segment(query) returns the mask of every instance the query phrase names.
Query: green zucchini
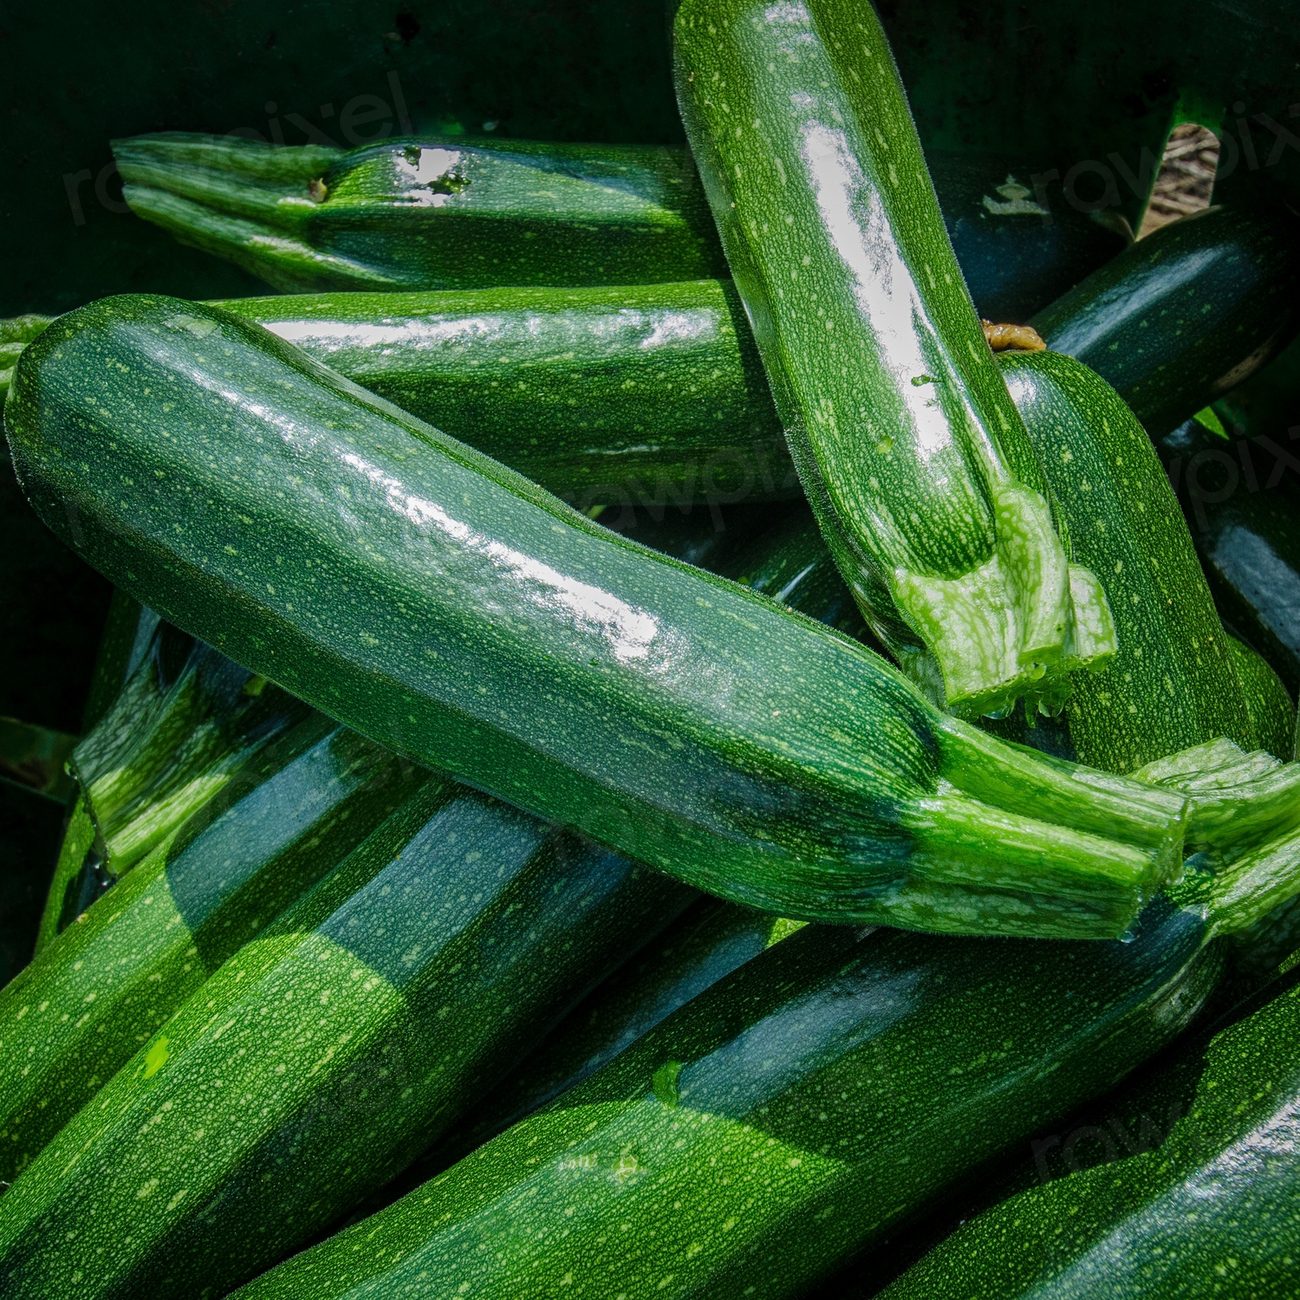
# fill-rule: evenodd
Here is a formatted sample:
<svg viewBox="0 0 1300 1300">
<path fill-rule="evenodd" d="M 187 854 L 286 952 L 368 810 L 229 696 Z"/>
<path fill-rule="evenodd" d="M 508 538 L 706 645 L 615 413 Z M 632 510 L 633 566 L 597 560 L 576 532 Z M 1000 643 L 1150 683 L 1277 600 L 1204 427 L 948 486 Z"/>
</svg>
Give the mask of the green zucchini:
<svg viewBox="0 0 1300 1300">
<path fill-rule="evenodd" d="M 652 146 L 587 146 L 548 142 L 401 139 L 344 152 L 316 147 L 286 148 L 229 136 L 159 134 L 113 142 L 126 200 L 135 212 L 198 246 L 221 254 L 281 289 L 489 287 L 504 284 L 618 284 L 706 276 L 726 270 L 690 162 L 680 151 Z"/>
<path fill-rule="evenodd" d="M 564 1295 L 627 1299 L 798 1295 L 813 1280 L 926 1204 L 948 1182 L 1122 1077 L 1190 1021 L 1218 978 L 1222 961 L 1214 936 L 1255 920 L 1259 909 L 1234 901 L 1255 894 L 1276 904 L 1297 887 L 1293 868 L 1300 843 L 1294 830 L 1246 856 L 1207 889 L 1202 879 L 1178 907 L 1162 900 L 1146 912 L 1131 943 L 1079 945 L 963 941 L 882 930 L 870 934 L 808 927 L 772 946 L 691 1001 L 586 1081 L 391 1206 L 276 1268 L 238 1293 L 245 1300 L 361 1300 L 398 1295 L 473 1295 L 483 1300 Z"/>
<path fill-rule="evenodd" d="M 1178 1045 L 1168 1059 L 1103 1109 L 1081 1115 L 1072 1130 L 1037 1140 L 1038 1167 L 1025 1170 L 1017 1192 L 957 1230 L 882 1293 L 882 1300 L 1012 1300 L 1016 1297 L 1056 1300 L 1103 1296 L 1117 1300 L 1219 1296 L 1286 1300 L 1300 1292 L 1300 1259 L 1294 1222 L 1300 1189 L 1300 1147 L 1295 1140 L 1300 1103 L 1300 988 L 1294 983 L 1211 1035 L 1194 1035 Z"/>
<path fill-rule="evenodd" d="M 495 288 L 477 291 L 279 296 L 225 300 L 216 304 L 264 325 L 347 377 L 514 468 L 583 508 L 598 502 L 650 506 L 763 499 L 799 494 L 796 475 L 744 314 L 729 280 L 585 288 Z M 1195 411 L 1213 394 L 1204 377 L 1241 373 L 1284 336 L 1299 287 L 1294 246 L 1273 223 L 1247 214 L 1220 210 L 1168 226 L 1133 247 L 1036 320 L 1058 352 L 1081 346 L 1084 360 L 1116 386 L 1151 432 L 1161 431 L 1161 403 Z M 1173 330 L 1186 317 L 1196 319 L 1196 329 Z M 27 317 L 23 337 L 40 332 Z"/>
<path fill-rule="evenodd" d="M 1124 395 L 1152 436 L 1161 437 L 1242 381 L 1293 337 L 1300 322 L 1296 307 L 1299 267 L 1294 216 L 1216 207 L 1174 222 L 1101 268 L 1030 320 L 1051 349 L 1071 355 L 1098 372 Z"/>
<path fill-rule="evenodd" d="M 419 783 L 414 768 L 318 716 L 307 720 L 255 757 L 245 756 L 237 777 L 179 832 L 167 838 L 0 992 L 0 1179 L 11 1179 L 215 969 L 346 854 Z"/>
<path fill-rule="evenodd" d="M 182 239 L 234 262 L 280 289 L 394 290 L 537 284 L 570 286 L 624 280 L 683 280 L 726 269 L 690 155 L 676 149 L 430 138 L 389 142 L 346 153 L 328 149 L 277 148 L 233 136 L 169 135 L 120 140 L 113 146 L 131 208 Z M 972 293 L 986 315 L 1020 320 L 1123 248 L 1123 239 L 1054 192 L 1016 203 L 1013 170 L 1023 170 L 1024 158 L 936 151 L 929 158 L 948 227 Z M 13 361 L 5 347 L 29 340 L 34 318 L 20 318 L 0 334 L 0 388 Z M 454 195 L 430 192 L 431 168 L 456 171 L 463 183 Z"/>
<path fill-rule="evenodd" d="M 428 781 L 329 874 L 213 974 L 61 1131 L 5 1193 L 0 1221 L 0 1286 L 7 1297 L 221 1294 L 303 1242 L 409 1161 L 429 1134 L 448 1124 L 596 978 L 681 910 L 691 893 L 679 884 L 500 803 L 435 778 Z"/>
<path fill-rule="evenodd" d="M 644 549 L 601 528 L 510 471 L 335 376 L 265 331 L 210 307 L 144 296 L 106 300 L 60 318 L 21 357 L 4 416 L 21 481 L 45 522 L 119 584 L 186 629 L 378 742 L 728 898 L 800 919 L 862 920 L 975 933 L 1111 935 L 1123 932 L 1145 898 L 1178 870 L 1182 805 L 1174 795 L 1009 748 L 934 710 L 902 676 L 862 647 L 743 588 Z"/>
<path fill-rule="evenodd" d="M 832 552 L 872 628 L 900 663 L 950 708 L 973 713 L 1003 711 L 1024 694 L 1060 699 L 1068 670 L 1105 659 L 1115 648 L 1109 612 L 1094 575 L 1073 564 L 1056 533 L 1041 469 L 987 345 L 952 249 L 886 37 L 870 6 L 850 0 L 819 0 L 775 9 L 756 0 L 680 0 L 674 20 L 676 82 L 683 119 L 741 298 L 746 304 L 799 475 Z"/>
<path fill-rule="evenodd" d="M 1115 619 L 1119 648 L 1113 659 L 1077 679 L 1065 712 L 1074 753 L 1082 763 L 1128 772 L 1152 760 L 1223 735 L 1283 757 L 1290 754 L 1293 713 L 1284 689 L 1265 665 L 1234 642 L 1223 629 L 1177 501 L 1147 434 L 1113 388 L 1081 362 L 1053 352 L 1004 354 L 1000 367 L 1045 467 L 1069 529 L 1076 557 L 1099 575 Z"/>
<path fill-rule="evenodd" d="M 96 830 L 95 852 L 111 878 L 121 876 L 218 791 L 247 760 L 306 716 L 304 705 L 212 651 L 164 626 L 159 628 L 153 650 L 137 669 L 103 719 L 78 745 L 70 761 Z"/>
</svg>

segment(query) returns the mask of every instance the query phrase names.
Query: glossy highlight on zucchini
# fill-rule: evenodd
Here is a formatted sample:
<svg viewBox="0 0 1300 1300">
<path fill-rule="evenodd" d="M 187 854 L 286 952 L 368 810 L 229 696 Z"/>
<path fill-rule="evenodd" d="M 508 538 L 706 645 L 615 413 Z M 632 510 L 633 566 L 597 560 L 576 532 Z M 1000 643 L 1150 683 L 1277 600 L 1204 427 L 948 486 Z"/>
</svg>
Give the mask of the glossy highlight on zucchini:
<svg viewBox="0 0 1300 1300">
<path fill-rule="evenodd" d="M 801 480 L 831 549 L 873 630 L 903 667 L 949 708 L 969 713 L 1004 711 L 1026 694 L 1060 703 L 1071 669 L 1104 660 L 1114 649 L 1113 625 L 1096 577 L 1070 562 L 1045 495 L 1042 472 L 990 352 L 949 241 L 888 42 L 870 5 L 841 0 L 772 7 L 755 0 L 680 0 L 674 16 L 675 77 L 684 122 L 740 296 L 745 303 Z"/>
<path fill-rule="evenodd" d="M 405 1165 L 429 1136 L 448 1124 L 592 982 L 648 938 L 688 902 L 692 894 L 677 882 L 478 793 L 428 777 L 345 858 L 218 969 L 67 1124 L 6 1192 L 0 1220 L 0 1283 L 7 1300 L 76 1293 L 81 1300 L 141 1294 L 177 1298 L 226 1291 L 300 1244 Z"/>
<path fill-rule="evenodd" d="M 348 853 L 421 782 L 424 773 L 318 715 L 305 721 L 261 754 L 243 756 L 236 778 L 180 831 L 166 839 L 0 992 L 0 1179 L 11 1180 L 209 975 Z"/>
<path fill-rule="evenodd" d="M 116 140 L 112 148 L 131 209 L 199 247 L 218 252 L 281 289 L 471 288 L 513 284 L 617 284 L 713 275 L 725 269 L 689 158 L 678 150 L 653 146 L 588 146 L 549 142 L 398 139 L 344 152 L 316 147 L 280 147 L 237 137 L 175 133 Z"/>
<path fill-rule="evenodd" d="M 1144 901 L 1179 869 L 1183 802 L 1176 795 L 1004 746 L 934 709 L 904 677 L 864 648 L 745 589 L 620 539 L 499 465 L 341 379 L 265 331 L 215 309 L 154 296 L 107 299 L 59 319 L 22 356 L 4 416 L 21 481 L 39 514 L 86 558 L 174 622 L 383 745 L 596 838 L 710 892 L 799 919 L 870 921 L 958 932 L 1098 936 L 1121 934 Z"/>
<path fill-rule="evenodd" d="M 1071 1131 L 1039 1140 L 1043 1169 L 1025 1170 L 1018 1191 L 958 1229 L 882 1293 L 882 1300 L 1073 1300 L 1102 1295 L 1120 1300 L 1197 1300 L 1208 1295 L 1250 1296 L 1255 1300 L 1288 1300 L 1300 1290 L 1300 1252 L 1296 1250 L 1295 1202 L 1300 1193 L 1300 990 L 1291 979 L 1271 998 L 1210 1034 L 1193 1034 L 1107 1105 L 1080 1116 Z"/>
</svg>

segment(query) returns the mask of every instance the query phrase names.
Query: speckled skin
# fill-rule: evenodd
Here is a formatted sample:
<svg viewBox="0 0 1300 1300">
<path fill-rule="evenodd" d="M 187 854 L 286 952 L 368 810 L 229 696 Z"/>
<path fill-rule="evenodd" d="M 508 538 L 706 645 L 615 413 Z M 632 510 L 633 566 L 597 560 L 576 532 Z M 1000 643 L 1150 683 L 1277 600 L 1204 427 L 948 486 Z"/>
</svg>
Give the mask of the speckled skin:
<svg viewBox="0 0 1300 1300">
<path fill-rule="evenodd" d="M 854 1248 L 867 1244 L 981 1159 L 1105 1087 L 1174 1035 L 1198 1008 L 1219 967 L 1198 917 L 1165 909 L 1149 915 L 1133 944 L 1071 945 L 948 940 L 880 930 L 867 935 L 809 927 L 765 951 L 663 1023 L 586 1083 L 389 1208 L 272 1271 L 240 1293 L 241 1300 L 371 1300 L 468 1295 L 478 1300 L 546 1300 L 569 1295 L 597 1300 L 670 1300 L 792 1296 Z"/>
<path fill-rule="evenodd" d="M 1111 770 L 1130 772 L 1151 761 L 1223 735 L 1249 750 L 1266 749 L 1278 757 L 1289 757 L 1294 713 L 1284 687 L 1253 653 L 1235 647 L 1220 621 L 1179 505 L 1147 434 L 1116 391 L 1080 361 L 1052 352 L 1006 355 L 1001 368 L 1043 462 L 1068 527 L 1073 554 L 1099 576 L 1115 618 L 1119 648 L 1112 660 L 1077 678 L 1066 711 L 1071 742 L 1080 761 Z"/>
<path fill-rule="evenodd" d="M 1031 319 L 1052 350 L 1072 355 L 1103 375 L 1129 402 L 1152 437 L 1161 437 L 1248 376 L 1294 335 L 1298 321 L 1296 306 L 1300 293 L 1300 255 L 1295 238 L 1293 214 L 1219 207 L 1171 223 L 1098 270 Z"/>
<path fill-rule="evenodd" d="M 221 967 L 56 1137 L 5 1194 L 0 1212 L 0 1288 L 7 1298 L 221 1295 L 304 1240 L 405 1164 L 419 1147 L 456 1116 L 590 982 L 684 906 L 691 893 L 679 884 L 483 796 L 431 778 L 320 883 Z"/>
<path fill-rule="evenodd" d="M 1067 1152 L 1043 1145 L 1048 1181 L 1032 1180 L 1026 1187 L 955 1232 L 882 1294 L 882 1300 L 1196 1300 L 1292 1300 L 1300 1291 L 1300 991 L 1293 984 L 1269 1002 L 1210 1037 L 1192 1036 L 1155 1073 L 1145 1075 L 1109 1106 L 1080 1116 Z"/>
<path fill-rule="evenodd" d="M 209 974 L 357 845 L 419 782 L 416 769 L 317 715 L 243 768 L 237 781 L 155 850 L 0 992 L 0 1179 L 11 1180 Z"/>
<path fill-rule="evenodd" d="M 986 342 L 946 231 L 887 40 L 868 0 L 816 0 L 777 7 L 758 0 L 681 0 L 674 17 L 675 76 L 685 125 L 740 296 L 745 302 L 802 482 L 833 552 L 870 625 L 899 661 L 951 708 L 977 713 L 1007 707 L 1025 693 L 1053 689 L 1078 661 L 1104 657 L 1107 647 L 1095 586 L 1072 578 L 1065 549 L 1053 529 L 1041 471 Z"/>
<path fill-rule="evenodd" d="M 501 288 L 443 293 L 311 295 L 233 300 L 220 304 L 263 325 L 352 380 L 523 473 L 582 508 L 594 504 L 663 506 L 798 496 L 799 486 L 743 312 L 730 281 L 706 280 L 681 283 L 579 288 Z"/>
<path fill-rule="evenodd" d="M 59 319 L 21 357 L 4 416 L 21 481 L 44 520 L 115 581 L 184 628 L 380 743 L 721 895 L 803 919 L 867 920 L 979 933 L 1117 935 L 1179 860 L 1181 801 L 1172 795 L 1000 746 L 932 708 L 902 676 L 864 648 L 743 588 L 646 550 L 601 528 L 518 476 L 333 374 L 265 331 L 212 308 L 159 297 L 108 299 Z"/>
<path fill-rule="evenodd" d="M 114 153 L 132 209 L 202 247 L 210 247 L 282 290 L 489 287 L 505 284 L 630 284 L 724 274 L 726 268 L 689 157 L 680 150 L 653 146 L 587 146 L 554 142 L 399 139 L 344 152 L 313 147 L 281 148 L 238 138 L 175 133 L 115 141 Z"/>
</svg>

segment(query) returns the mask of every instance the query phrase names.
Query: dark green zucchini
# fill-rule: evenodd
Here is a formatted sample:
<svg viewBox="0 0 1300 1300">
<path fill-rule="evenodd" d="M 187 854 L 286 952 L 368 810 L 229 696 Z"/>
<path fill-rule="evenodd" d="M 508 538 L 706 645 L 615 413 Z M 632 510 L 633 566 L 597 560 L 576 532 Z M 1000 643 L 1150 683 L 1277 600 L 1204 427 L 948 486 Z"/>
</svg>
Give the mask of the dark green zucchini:
<svg viewBox="0 0 1300 1300">
<path fill-rule="evenodd" d="M 1214 933 L 1242 922 L 1225 897 L 1175 906 L 1162 902 L 1147 912 L 1130 944 L 1080 945 L 961 941 L 878 931 L 868 935 L 808 927 L 760 954 L 682 1008 L 591 1078 L 395 1204 L 274 1269 L 239 1293 L 245 1300 L 367 1300 L 404 1294 L 510 1300 L 561 1295 L 629 1300 L 790 1296 L 927 1203 L 946 1183 L 1110 1085 L 1175 1035 L 1195 1014 L 1222 969 Z M 1297 845 L 1270 844 L 1243 868 L 1267 882 L 1292 871 Z"/>
<path fill-rule="evenodd" d="M 726 269 L 690 161 L 678 150 L 649 146 L 589 146 L 547 142 L 401 139 L 344 152 L 316 147 L 284 148 L 230 136 L 161 134 L 114 141 L 114 154 L 131 209 L 195 245 L 219 253 L 281 289 L 477 288 L 507 284 L 632 284 L 718 274 Z"/>
<path fill-rule="evenodd" d="M 1092 935 L 1121 934 L 1144 899 L 1178 869 L 1182 801 L 1170 794 L 1005 747 L 933 709 L 904 678 L 862 647 L 759 596 L 616 537 L 504 468 L 337 377 L 265 331 L 212 308 L 156 297 L 108 299 L 62 318 L 23 353 L 4 415 L 21 479 L 40 515 L 75 548 L 152 608 L 375 740 L 719 894 L 801 919 L 868 920 L 957 931 Z"/>
<path fill-rule="evenodd" d="M 1228 442 L 1196 422 L 1189 422 L 1161 441 L 1158 448 L 1178 495 L 1217 602 L 1230 626 L 1267 657 L 1293 695 L 1300 687 L 1300 531 L 1296 526 L 1296 502 L 1300 494 L 1295 458 L 1286 438 L 1264 436 Z"/>
<path fill-rule="evenodd" d="M 1084 1297 L 1142 1300 L 1223 1296 L 1286 1300 L 1300 1292 L 1300 1255 L 1295 1218 L 1300 1189 L 1300 988 L 1293 981 L 1269 1000 L 1211 1034 L 1184 1039 L 1156 1070 L 1147 1072 L 1107 1105 L 1081 1114 L 1070 1130 L 1036 1140 L 1037 1162 L 1022 1172 L 1015 1193 L 961 1227 L 882 1293 L 882 1300 L 1080 1300 Z"/>
<path fill-rule="evenodd" d="M 217 304 L 266 326 L 348 377 L 584 507 L 597 502 L 663 508 L 696 501 L 727 502 L 798 494 L 797 478 L 742 309 L 728 280 L 581 288 L 496 288 L 478 291 L 280 296 L 227 300 Z M 1174 223 L 1135 245 L 1039 319 L 1056 351 L 1080 344 L 1090 365 L 1116 386 L 1151 432 L 1161 431 L 1159 401 L 1194 411 L 1211 395 L 1204 376 L 1240 373 L 1286 333 L 1291 303 L 1299 289 L 1293 246 L 1273 222 L 1219 209 L 1187 223 Z M 1160 355 L 1159 386 L 1152 382 L 1152 352 Z M 26 340 L 40 331 L 28 317 L 21 332 Z M 1204 268 L 1198 279 L 1186 274 L 1189 263 Z M 1202 365 L 1207 350 L 1216 362 L 1209 372 Z M 1172 327 L 1195 318 L 1195 330 Z M 1257 251 L 1246 261 L 1243 241 Z"/>
<path fill-rule="evenodd" d="M 430 1134 L 451 1123 L 590 983 L 652 935 L 692 897 L 682 885 L 486 797 L 432 778 L 330 873 L 215 972 L 56 1136 L 4 1195 L 0 1221 L 0 1287 L 7 1298 L 221 1295 L 305 1240 L 410 1160 Z"/>
<path fill-rule="evenodd" d="M 1217 207 L 1171 223 L 1101 268 L 1030 320 L 1051 349 L 1075 357 L 1105 377 L 1125 397 L 1152 436 L 1161 437 L 1245 379 L 1296 333 L 1300 225 L 1292 214 Z"/>
<path fill-rule="evenodd" d="M 869 624 L 902 666 L 948 707 L 971 713 L 1002 711 L 1025 694 L 1061 699 L 1068 671 L 1114 652 L 1113 626 L 1095 576 L 1070 563 L 1047 502 L 1042 471 L 995 365 L 952 249 L 886 37 L 870 7 L 837 0 L 773 9 L 754 0 L 680 0 L 674 18 L 675 73 L 682 116 L 740 295 L 747 309 L 802 483 L 829 545 Z"/>
<path fill-rule="evenodd" d="M 353 151 L 277 148 L 240 138 L 175 134 L 118 141 L 114 147 L 128 202 L 139 215 L 285 289 L 415 289 L 674 281 L 726 270 L 691 157 L 676 149 L 454 139 L 400 140 Z M 972 293 L 986 316 L 1020 320 L 1120 250 L 1124 239 L 1054 191 L 1032 196 L 1010 174 L 1023 168 L 1024 158 L 935 152 L 929 158 L 948 227 Z M 27 341 L 40 318 L 20 318 L 0 332 L 0 388 L 14 359 L 5 348 Z M 456 193 L 437 193 L 439 167 L 451 172 L 443 185 Z"/>
<path fill-rule="evenodd" d="M 0 1179 L 11 1179 L 215 969 L 331 868 L 420 783 L 416 769 L 317 715 L 256 755 L 242 754 L 236 779 L 150 854 L 0 992 Z"/>
</svg>

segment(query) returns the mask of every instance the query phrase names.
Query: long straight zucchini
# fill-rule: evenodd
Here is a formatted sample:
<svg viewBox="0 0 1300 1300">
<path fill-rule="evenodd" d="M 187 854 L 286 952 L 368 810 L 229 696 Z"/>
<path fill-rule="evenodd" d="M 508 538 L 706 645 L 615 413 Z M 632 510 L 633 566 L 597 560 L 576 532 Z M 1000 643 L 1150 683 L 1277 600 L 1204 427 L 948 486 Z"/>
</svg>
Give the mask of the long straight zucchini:
<svg viewBox="0 0 1300 1300">
<path fill-rule="evenodd" d="M 214 970 L 357 845 L 423 778 L 414 767 L 317 715 L 256 756 L 245 758 L 237 778 L 177 834 L 171 835 L 0 992 L 0 1179 L 10 1180 Z"/>
<path fill-rule="evenodd" d="M 450 1123 L 594 981 L 668 921 L 692 896 L 682 885 L 485 796 L 434 778 L 424 784 L 327 876 L 213 974 L 61 1131 L 4 1195 L 0 1223 L 0 1291 L 9 1298 L 221 1295 L 311 1236 L 412 1159 L 425 1139 Z"/>
<path fill-rule="evenodd" d="M 548 142 L 477 143 L 469 140 L 392 140 L 347 152 L 312 147 L 285 148 L 228 136 L 161 134 L 114 141 L 114 154 L 132 210 L 201 247 L 217 251 L 282 289 L 485 287 L 506 284 L 597 284 L 638 283 L 715 274 L 725 269 L 689 159 L 679 151 L 651 146 L 587 146 Z"/>
<path fill-rule="evenodd" d="M 904 668 L 951 708 L 976 713 L 1004 710 L 1025 694 L 1061 698 L 1070 669 L 1104 659 L 1115 647 L 1109 612 L 1094 575 L 1070 563 L 1047 502 L 1042 472 L 986 342 L 945 229 L 902 86 L 883 30 L 867 0 L 819 0 L 775 8 L 758 0 L 681 0 L 674 17 L 675 76 L 683 118 L 740 296 L 747 309 L 805 491 L 834 555 L 872 628 Z"/>
<path fill-rule="evenodd" d="M 600 840 L 711 892 L 801 919 L 863 920 L 976 933 L 1116 935 L 1179 865 L 1182 801 L 1171 794 L 1006 747 L 932 708 L 904 678 L 864 648 L 757 595 L 614 536 L 513 473 L 334 375 L 263 330 L 209 307 L 147 296 L 106 300 L 63 317 L 22 354 L 4 416 L 20 477 L 39 514 L 77 551 L 167 618 L 380 743 Z"/>
<path fill-rule="evenodd" d="M 881 931 L 868 934 L 809 927 L 776 944 L 692 1001 L 580 1086 L 385 1210 L 281 1265 L 239 1293 L 245 1300 L 367 1300 L 398 1295 L 472 1295 L 482 1300 L 540 1300 L 558 1295 L 629 1300 L 789 1296 L 920 1208 L 949 1181 L 1111 1084 L 1174 1035 L 1194 1015 L 1222 969 L 1213 935 L 1254 918 L 1228 900 L 1248 879 L 1266 895 L 1281 877 L 1294 891 L 1295 833 L 1263 848 L 1211 899 L 1152 906 L 1129 944 L 981 943 Z"/>
<path fill-rule="evenodd" d="M 729 280 L 661 284 L 373 294 L 345 293 L 242 298 L 215 303 L 272 330 L 347 377 L 583 507 L 598 503 L 658 506 L 762 499 L 798 494 L 797 478 L 744 313 Z M 1166 430 L 1168 413 L 1198 411 L 1231 376 L 1240 377 L 1287 337 L 1300 284 L 1300 257 L 1287 225 L 1250 213 L 1216 209 L 1164 228 L 1125 251 L 1034 320 L 1055 351 L 1075 352 L 1117 388 L 1152 434 Z M 11 349 L 14 358 L 50 319 L 28 317 Z"/>
<path fill-rule="evenodd" d="M 1300 988 L 1293 983 L 1264 1004 L 1210 1036 L 1192 1035 L 1169 1058 L 1104 1109 L 1082 1115 L 1070 1132 L 1038 1142 L 1045 1170 L 1026 1170 L 1023 1189 L 961 1227 L 881 1294 L 883 1300 L 1016 1300 L 1074 1300 L 1102 1296 L 1118 1300 L 1193 1299 L 1216 1295 L 1285 1300 L 1300 1293 L 1300 1243 L 1294 1218 L 1300 1191 Z"/>
<path fill-rule="evenodd" d="M 167 134 L 120 140 L 113 145 L 127 201 L 138 215 L 286 290 L 381 290 L 676 281 L 726 270 L 692 159 L 678 149 L 434 138 L 391 141 L 350 152 L 316 148 L 272 147 L 237 137 Z M 1022 319 L 1123 248 L 1122 239 L 1057 194 L 1009 205 L 1002 193 L 1025 158 L 933 152 L 929 159 L 944 212 L 967 281 L 984 314 L 1000 319 Z M 21 345 L 39 328 L 39 318 L 19 318 L 0 331 L 0 387 Z"/>
</svg>

